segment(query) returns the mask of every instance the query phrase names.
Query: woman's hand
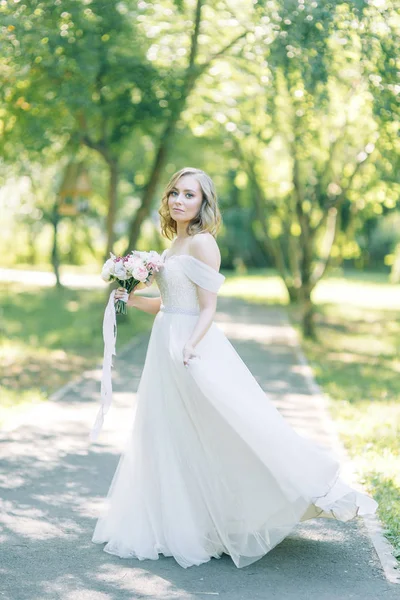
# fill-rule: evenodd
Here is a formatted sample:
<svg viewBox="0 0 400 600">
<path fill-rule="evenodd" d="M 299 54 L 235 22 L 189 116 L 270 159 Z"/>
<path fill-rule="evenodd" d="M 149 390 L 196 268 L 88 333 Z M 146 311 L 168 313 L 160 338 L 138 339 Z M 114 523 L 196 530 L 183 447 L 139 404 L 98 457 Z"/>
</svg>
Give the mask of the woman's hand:
<svg viewBox="0 0 400 600">
<path fill-rule="evenodd" d="M 199 354 L 195 351 L 194 347 L 190 344 L 185 344 L 184 348 L 183 349 L 183 362 L 185 366 L 188 366 L 189 362 L 190 359 L 195 358 L 201 358 Z"/>
<path fill-rule="evenodd" d="M 127 306 L 132 306 L 132 303 L 134 292 L 137 288 L 137 285 L 128 295 L 128 293 L 126 289 L 122 287 L 117 288 L 115 292 L 115 297 L 114 295 L 115 302 L 118 300 L 122 300 L 126 301 Z"/>
</svg>

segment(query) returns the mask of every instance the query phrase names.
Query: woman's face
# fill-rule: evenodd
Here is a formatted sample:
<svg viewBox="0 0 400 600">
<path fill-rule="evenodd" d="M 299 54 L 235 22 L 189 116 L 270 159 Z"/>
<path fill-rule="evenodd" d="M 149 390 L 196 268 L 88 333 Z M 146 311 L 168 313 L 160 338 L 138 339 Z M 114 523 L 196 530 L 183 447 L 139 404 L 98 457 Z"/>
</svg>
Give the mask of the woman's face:
<svg viewBox="0 0 400 600">
<path fill-rule="evenodd" d="M 184 175 L 176 182 L 175 186 L 171 191 L 168 198 L 168 205 L 171 217 L 177 222 L 182 222 L 191 221 L 199 212 L 202 202 L 202 191 L 198 181 L 193 175 Z"/>
</svg>

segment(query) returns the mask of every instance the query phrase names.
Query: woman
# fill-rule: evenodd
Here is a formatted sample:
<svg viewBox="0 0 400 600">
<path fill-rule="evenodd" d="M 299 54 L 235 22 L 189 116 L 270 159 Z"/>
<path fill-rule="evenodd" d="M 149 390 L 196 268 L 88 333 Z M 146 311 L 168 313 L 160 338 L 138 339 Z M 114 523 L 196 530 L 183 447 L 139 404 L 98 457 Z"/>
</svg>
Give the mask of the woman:
<svg viewBox="0 0 400 600">
<path fill-rule="evenodd" d="M 286 537 L 300 521 L 318 517 L 335 518 L 345 522 L 358 515 L 376 512 L 377 504 L 372 498 L 353 489 L 340 479 L 338 461 L 328 452 L 297 433 L 274 406 L 214 320 L 218 291 L 225 278 L 219 273 L 220 253 L 215 239 L 221 220 L 213 181 L 202 170 L 185 168 L 173 175 L 164 192 L 160 209 L 162 233 L 169 238 L 176 236 L 170 249 L 164 256 L 163 266 L 154 276 L 161 293 L 161 298 L 147 298 L 119 289 L 114 297 L 127 299 L 128 306 L 156 315 L 138 390 L 132 430 L 110 487 L 106 510 L 94 529 L 93 543 L 107 543 L 103 550 L 122 557 L 157 559 L 160 553 L 174 557 L 183 568 L 200 564 L 228 553 L 237 567 L 243 567 L 259 559 Z"/>
</svg>

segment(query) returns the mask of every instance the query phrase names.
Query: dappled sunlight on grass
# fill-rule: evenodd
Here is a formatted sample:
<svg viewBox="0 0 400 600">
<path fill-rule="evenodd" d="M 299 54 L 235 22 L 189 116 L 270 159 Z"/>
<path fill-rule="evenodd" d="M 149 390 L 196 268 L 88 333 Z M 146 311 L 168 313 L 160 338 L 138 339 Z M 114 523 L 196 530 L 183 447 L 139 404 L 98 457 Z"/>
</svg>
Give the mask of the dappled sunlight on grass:
<svg viewBox="0 0 400 600">
<path fill-rule="evenodd" d="M 303 346 L 318 381 L 330 398 L 330 409 L 340 435 L 354 463 L 360 479 L 379 504 L 378 514 L 387 527 L 387 535 L 400 555 L 400 425 L 400 310 L 367 308 L 347 303 L 347 296 L 345 302 L 324 304 L 318 306 L 318 338 L 317 342 L 303 341 Z M 386 296 L 390 307 L 392 299 L 389 292 Z"/>
<path fill-rule="evenodd" d="M 374 473 L 371 469 L 368 479 L 371 488 L 374 492 L 375 497 L 380 506 L 379 511 L 380 516 L 386 527 L 384 533 L 394 546 L 396 559 L 400 559 L 400 484 L 393 477 L 384 475 L 384 470 L 382 469 Z"/>
<path fill-rule="evenodd" d="M 348 277 L 330 277 L 323 280 L 316 288 L 313 294 L 313 301 L 318 304 L 327 302 L 340 304 L 344 303 L 348 306 L 354 306 L 360 308 L 383 309 L 388 310 L 392 309 L 397 310 L 400 305 L 400 285 L 389 284 L 388 282 L 374 281 L 363 279 L 358 281 L 352 280 Z"/>
<path fill-rule="evenodd" d="M 385 471 L 393 480 L 400 487 L 400 472 L 398 468 L 398 461 L 400 457 L 400 446 L 399 442 L 400 430 L 400 404 L 395 402 L 366 403 L 354 406 L 343 400 L 341 403 L 335 403 L 332 408 L 332 413 L 341 420 L 341 431 L 344 441 L 351 444 L 354 452 L 360 456 L 359 464 L 363 463 L 363 471 L 370 469 L 379 472 Z"/>
<path fill-rule="evenodd" d="M 80 375 L 84 371 L 93 367 L 101 360 L 103 352 L 102 325 L 104 311 L 108 298 L 109 291 L 97 290 L 77 290 L 36 287 L 25 288 L 20 284 L 0 284 L 0 307 L 2 319 L 0 338 L 0 365 L 3 375 L 1 392 L 0 423 L 4 418 L 11 406 L 44 400 L 56 390 Z M 119 348 L 128 342 L 137 334 L 150 328 L 154 317 L 137 311 L 134 316 L 120 317 L 118 321 L 117 347 Z"/>
<path fill-rule="evenodd" d="M 334 399 L 355 402 L 399 399 L 400 389 L 399 381 L 400 363 L 399 353 L 400 335 L 399 313 L 392 311 L 367 311 L 367 318 L 363 319 L 363 309 L 348 311 L 346 305 L 337 306 L 330 304 L 319 307 L 318 322 L 318 342 L 304 341 L 304 347 L 313 363 L 316 376 L 327 392 Z M 321 351 L 325 361 L 320 361 Z"/>
<path fill-rule="evenodd" d="M 287 291 L 280 277 L 273 270 L 266 270 L 255 274 L 252 270 L 248 275 L 241 275 L 227 274 L 226 279 L 219 293 L 222 296 L 232 296 L 244 299 L 248 301 L 265 303 L 266 302 L 281 304 L 288 304 L 288 296 Z"/>
</svg>

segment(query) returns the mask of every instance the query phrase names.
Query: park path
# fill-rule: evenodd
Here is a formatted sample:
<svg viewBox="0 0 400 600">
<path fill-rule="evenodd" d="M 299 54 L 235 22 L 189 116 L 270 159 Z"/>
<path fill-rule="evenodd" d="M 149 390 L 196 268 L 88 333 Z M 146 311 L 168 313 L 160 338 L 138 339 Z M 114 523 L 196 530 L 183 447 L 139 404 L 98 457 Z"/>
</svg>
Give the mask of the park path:
<svg viewBox="0 0 400 600">
<path fill-rule="evenodd" d="M 388 582 L 362 519 L 346 523 L 325 519 L 315 519 L 298 525 L 291 535 L 260 560 L 242 569 L 237 569 L 227 554 L 200 566 L 183 569 L 171 558 L 160 557 L 157 561 L 123 560 L 102 551 L 102 546 L 92 544 L 91 538 L 98 509 L 107 491 L 130 426 L 131 406 L 138 385 L 149 338 L 147 334 L 139 337 L 115 358 L 113 374 L 114 402 L 98 444 L 88 445 L 88 431 L 98 410 L 100 368 L 85 373 L 81 379 L 61 390 L 48 402 L 27 414 L 26 422 L 0 435 L 1 468 L 0 485 L 2 530 L 0 534 L 0 600 L 197 600 L 201 598 L 217 598 L 221 600 L 400 600 L 400 587 Z M 332 428 L 317 388 L 312 386 L 283 310 L 275 307 L 256 306 L 219 296 L 216 322 L 225 332 L 260 384 L 295 428 L 323 444 L 334 444 Z"/>
</svg>

